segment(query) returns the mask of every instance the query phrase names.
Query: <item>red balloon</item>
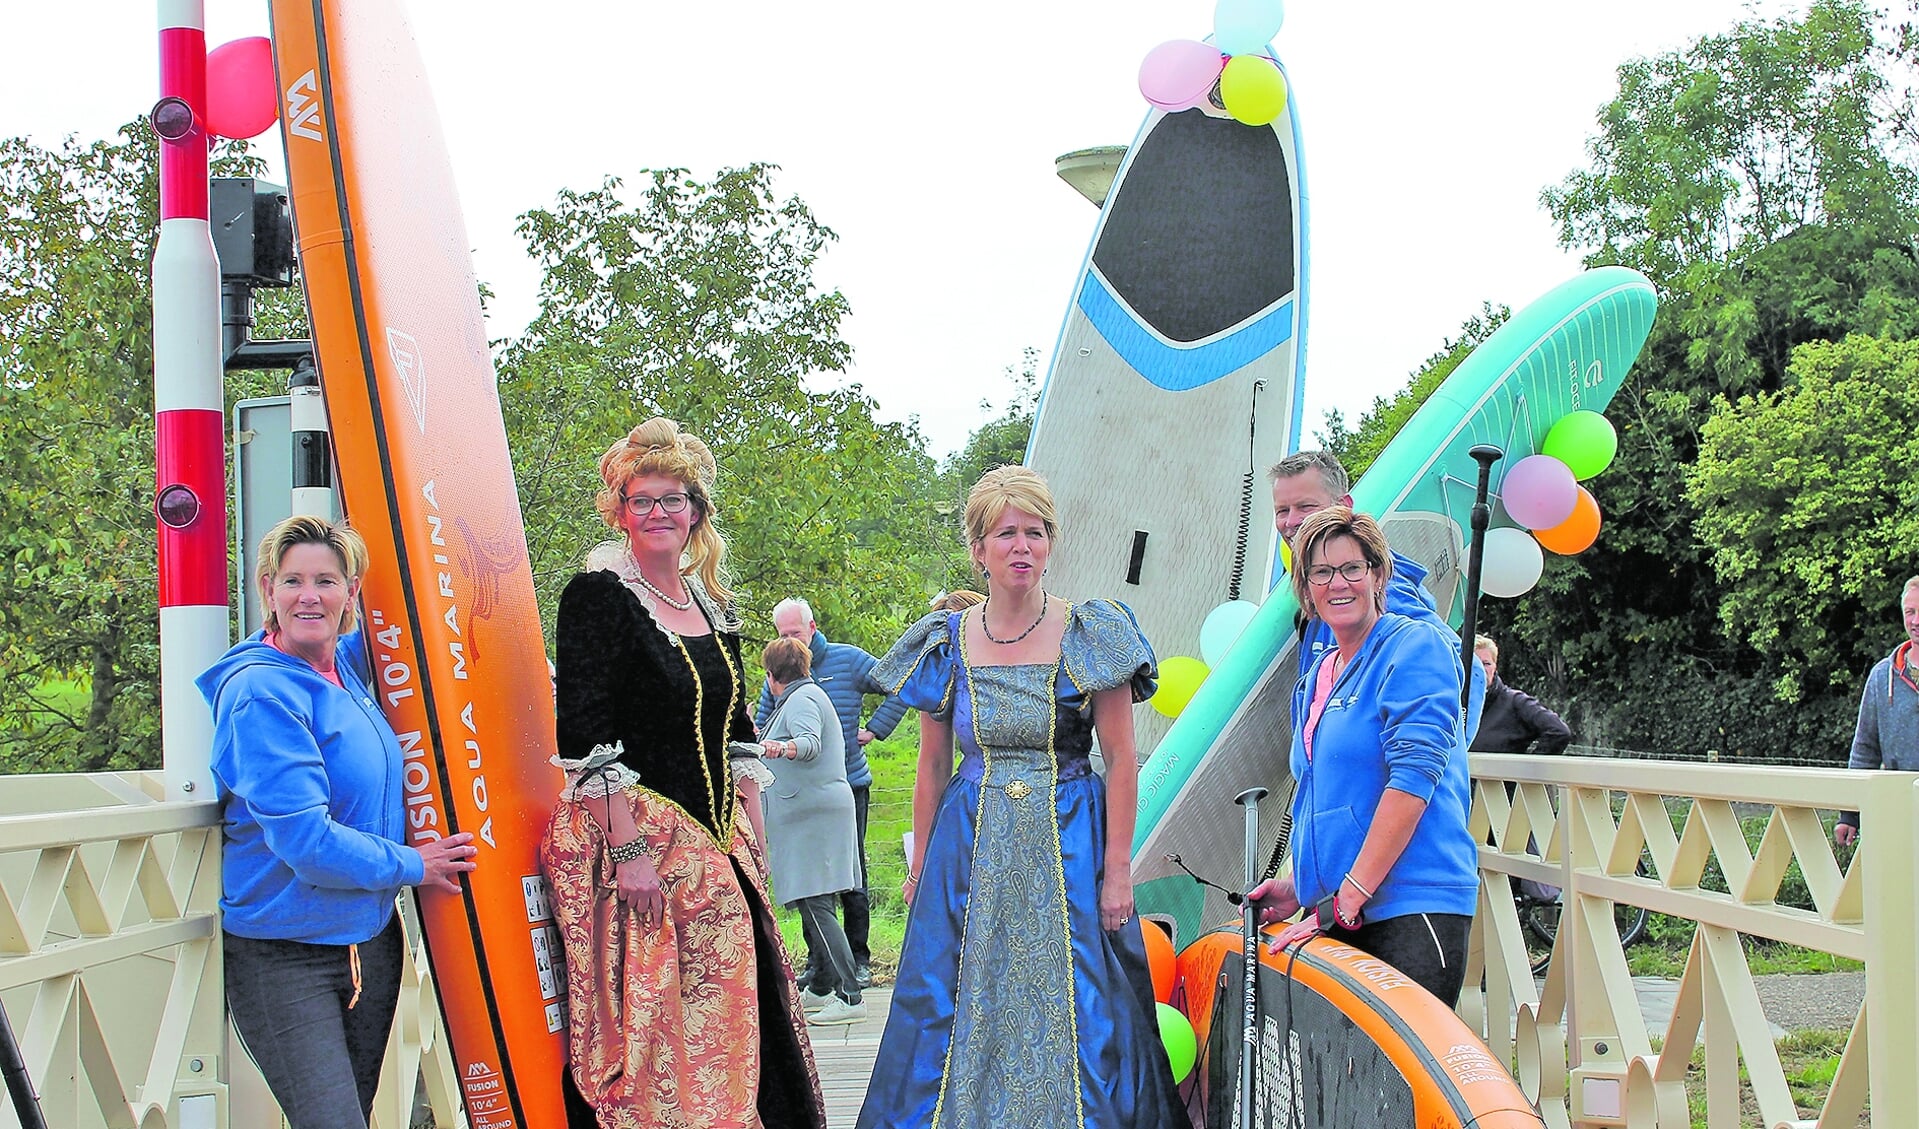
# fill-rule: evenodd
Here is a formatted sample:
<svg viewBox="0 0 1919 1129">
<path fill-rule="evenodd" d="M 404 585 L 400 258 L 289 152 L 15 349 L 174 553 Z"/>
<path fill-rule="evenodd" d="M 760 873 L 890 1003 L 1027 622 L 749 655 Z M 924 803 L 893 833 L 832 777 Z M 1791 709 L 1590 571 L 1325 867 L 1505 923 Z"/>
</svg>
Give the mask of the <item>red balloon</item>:
<svg viewBox="0 0 1919 1129">
<path fill-rule="evenodd" d="M 1150 919 L 1142 919 L 1141 923 L 1156 1001 L 1171 1004 L 1177 977 L 1177 957 L 1169 934 L 1165 928 Z"/>
<path fill-rule="evenodd" d="M 207 59 L 207 100 L 204 122 L 209 133 L 228 138 L 249 138 L 259 135 L 274 125 L 278 119 L 278 88 L 270 39 L 263 37 L 249 37 L 228 42 L 210 52 Z"/>
</svg>

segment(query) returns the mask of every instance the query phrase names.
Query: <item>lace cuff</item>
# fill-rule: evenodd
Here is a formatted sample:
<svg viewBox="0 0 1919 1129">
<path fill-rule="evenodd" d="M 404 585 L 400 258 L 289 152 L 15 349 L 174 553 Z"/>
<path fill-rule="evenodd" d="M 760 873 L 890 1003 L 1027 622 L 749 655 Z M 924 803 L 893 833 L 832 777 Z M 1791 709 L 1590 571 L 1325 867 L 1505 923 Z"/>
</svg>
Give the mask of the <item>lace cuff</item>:
<svg viewBox="0 0 1919 1129">
<path fill-rule="evenodd" d="M 774 784 L 776 779 L 773 773 L 757 758 L 737 758 L 729 760 L 729 768 L 736 784 L 743 780 L 752 780 L 763 789 Z"/>
<path fill-rule="evenodd" d="M 609 744 L 598 744 L 585 758 L 570 759 L 555 755 L 549 761 L 564 770 L 567 782 L 561 793 L 561 799 L 570 802 L 581 800 L 602 798 L 638 785 L 641 780 L 637 772 L 617 761 L 624 753 L 622 741 Z"/>
</svg>

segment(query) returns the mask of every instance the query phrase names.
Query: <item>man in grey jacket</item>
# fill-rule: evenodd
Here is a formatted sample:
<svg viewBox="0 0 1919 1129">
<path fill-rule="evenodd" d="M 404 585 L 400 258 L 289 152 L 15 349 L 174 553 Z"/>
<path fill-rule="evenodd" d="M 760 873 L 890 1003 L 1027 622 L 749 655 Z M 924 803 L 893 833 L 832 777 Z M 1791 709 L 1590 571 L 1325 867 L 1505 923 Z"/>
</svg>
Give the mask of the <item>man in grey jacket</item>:
<svg viewBox="0 0 1919 1129">
<path fill-rule="evenodd" d="M 819 628 L 807 601 L 796 597 L 783 600 L 773 610 L 773 626 L 780 636 L 797 639 L 808 646 L 812 657 L 812 678 L 832 702 L 844 735 L 847 780 L 853 791 L 860 856 L 860 888 L 844 892 L 840 898 L 845 931 L 858 967 L 861 988 L 870 984 L 870 905 L 867 890 L 868 873 L 865 844 L 872 776 L 864 748 L 870 741 L 890 735 L 904 714 L 907 707 L 869 677 L 877 659 L 856 645 L 831 642 Z M 827 966 L 814 955 L 824 952 L 824 939 L 816 940 L 809 928 L 806 937 L 809 955 L 802 979 L 809 983 L 827 974 Z M 763 729 L 774 707 L 771 694 L 763 690 L 755 718 Z M 885 696 L 863 725 L 861 721 L 867 693 Z"/>
<path fill-rule="evenodd" d="M 1906 638 L 1870 669 L 1862 695 L 1848 767 L 1919 772 L 1919 669 L 1915 669 L 1915 644 L 1919 642 L 1919 576 L 1913 576 L 1904 584 L 1900 605 Z M 1836 844 L 1851 844 L 1859 833 L 1859 813 L 1843 812 L 1833 832 Z"/>
</svg>

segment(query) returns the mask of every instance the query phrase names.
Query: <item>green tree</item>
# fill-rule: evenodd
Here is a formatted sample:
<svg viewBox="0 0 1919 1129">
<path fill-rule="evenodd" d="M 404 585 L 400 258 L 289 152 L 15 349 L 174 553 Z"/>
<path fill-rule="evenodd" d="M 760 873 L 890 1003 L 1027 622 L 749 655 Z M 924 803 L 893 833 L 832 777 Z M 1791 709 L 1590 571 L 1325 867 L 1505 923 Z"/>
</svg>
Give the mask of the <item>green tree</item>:
<svg viewBox="0 0 1919 1129">
<path fill-rule="evenodd" d="M 22 138 L 0 140 L 0 441 L 0 460 L 9 470 L 0 485 L 0 735 L 0 770 L 90 770 L 158 765 L 158 669 L 150 259 L 157 230 L 157 143 L 144 123 L 133 123 L 114 140 L 40 148 Z M 219 153 L 215 172 L 245 176 L 259 170 L 240 144 Z M 298 303 L 282 297 L 264 308 L 269 325 L 283 326 Z M 236 395 L 250 387 L 243 381 L 229 384 Z"/>
<path fill-rule="evenodd" d="M 1646 272 L 1662 289 L 1662 309 L 1632 377 L 1608 410 L 1621 434 L 1615 469 L 1590 483 L 1606 521 L 1598 546 L 1577 557 L 1551 561 L 1539 589 L 1523 602 L 1490 601 L 1487 623 L 1509 639 L 1516 670 L 1553 700 L 1572 706 L 1583 737 L 1642 748 L 1781 755 L 1833 747 L 1844 706 L 1837 694 L 1789 707 L 1775 696 L 1788 683 L 1779 657 L 1727 637 L 1721 626 L 1726 590 L 1699 533 L 1702 514 L 1684 488 L 1714 401 L 1776 392 L 1789 383 L 1788 360 L 1798 345 L 1857 332 L 1897 338 L 1912 334 L 1919 291 L 1911 250 L 1917 215 L 1913 172 L 1898 160 L 1897 107 L 1871 10 L 1849 0 L 1819 0 L 1802 16 L 1745 23 L 1672 52 L 1622 65 L 1618 96 L 1599 113 L 1599 132 L 1588 142 L 1593 164 L 1541 194 L 1567 248 L 1586 248 L 1588 264 L 1623 263 Z"/>
<path fill-rule="evenodd" d="M 1759 652 L 1778 656 L 1778 697 L 1795 702 L 1805 695 L 1856 694 L 1860 673 L 1883 653 L 1901 583 L 1913 572 L 1912 554 L 1919 536 L 1919 342 L 1852 336 L 1843 341 L 1802 344 L 1794 353 L 1788 389 L 1718 403 L 1703 429 L 1701 452 L 1687 475 L 1688 497 L 1701 513 L 1696 529 L 1725 588 L 1720 614 L 1735 638 Z"/>
<path fill-rule="evenodd" d="M 822 375 L 844 371 L 851 354 L 839 328 L 850 307 L 838 291 L 822 291 L 813 275 L 818 259 L 835 237 L 797 197 L 777 198 L 768 165 L 754 163 L 702 181 L 679 169 L 648 171 L 634 200 L 617 177 L 588 192 L 561 191 L 554 205 L 523 214 L 519 231 L 544 272 L 538 314 L 523 335 L 507 344 L 501 359 L 501 394 L 541 605 L 549 621 L 559 593 L 589 547 L 612 536 L 593 511 L 597 458 L 634 425 L 657 413 L 674 419 L 710 443 L 722 468 L 716 503 L 732 544 L 731 565 L 750 636 L 770 638 L 770 608 L 785 595 L 803 594 L 834 637 L 882 648 L 919 614 L 937 572 L 936 468 L 915 425 L 878 422 L 875 402 L 855 384 L 827 384 Z"/>
</svg>

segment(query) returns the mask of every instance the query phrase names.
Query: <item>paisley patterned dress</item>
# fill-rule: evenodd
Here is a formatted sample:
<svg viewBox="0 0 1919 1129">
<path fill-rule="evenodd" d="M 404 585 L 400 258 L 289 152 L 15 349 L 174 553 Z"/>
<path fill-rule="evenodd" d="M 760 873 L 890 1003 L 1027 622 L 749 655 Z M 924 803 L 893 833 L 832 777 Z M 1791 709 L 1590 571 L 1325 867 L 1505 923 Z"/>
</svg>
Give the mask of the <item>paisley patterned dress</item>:
<svg viewBox="0 0 1919 1129">
<path fill-rule="evenodd" d="M 1094 601 L 1070 608 L 1060 654 L 1051 665 L 977 666 L 968 661 L 960 613 L 935 613 L 916 624 L 872 672 L 905 702 L 952 724 L 963 760 L 939 801 L 912 907 L 891 1012 L 858 1126 L 862 1129 L 917 1127 L 999 1129 L 1117 1129 L 1186 1124 L 1160 1039 L 1141 925 L 1136 919 L 1112 934 L 1101 928 L 1099 904 L 1106 836 L 1105 783 L 1090 770 L 1093 694 L 1129 684 L 1137 701 L 1152 693 L 1156 663 L 1129 610 L 1112 601 Z"/>
</svg>

